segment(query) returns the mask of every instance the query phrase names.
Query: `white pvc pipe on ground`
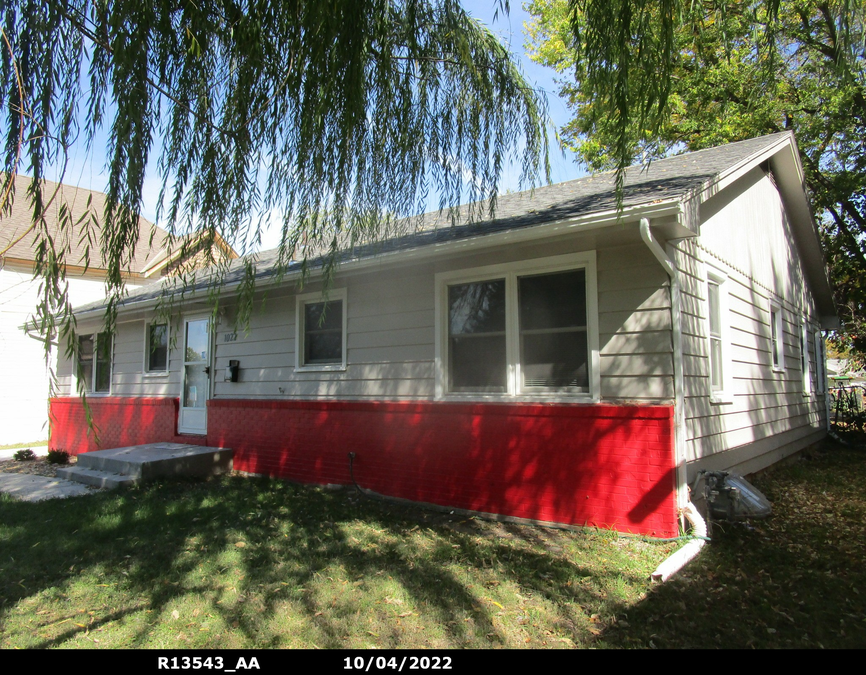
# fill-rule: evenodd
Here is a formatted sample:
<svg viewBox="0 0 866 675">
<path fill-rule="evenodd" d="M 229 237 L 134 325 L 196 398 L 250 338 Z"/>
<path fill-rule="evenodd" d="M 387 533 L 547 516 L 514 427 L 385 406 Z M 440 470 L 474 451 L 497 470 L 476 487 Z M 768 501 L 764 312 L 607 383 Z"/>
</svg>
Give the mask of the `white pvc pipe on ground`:
<svg viewBox="0 0 866 675">
<path fill-rule="evenodd" d="M 651 576 L 653 580 L 664 581 L 681 569 L 698 554 L 706 542 L 704 538 L 707 536 L 707 526 L 700 514 L 692 503 L 688 502 L 684 508 L 683 513 L 692 526 L 692 535 L 702 538 L 691 540 L 661 563 Z"/>
</svg>

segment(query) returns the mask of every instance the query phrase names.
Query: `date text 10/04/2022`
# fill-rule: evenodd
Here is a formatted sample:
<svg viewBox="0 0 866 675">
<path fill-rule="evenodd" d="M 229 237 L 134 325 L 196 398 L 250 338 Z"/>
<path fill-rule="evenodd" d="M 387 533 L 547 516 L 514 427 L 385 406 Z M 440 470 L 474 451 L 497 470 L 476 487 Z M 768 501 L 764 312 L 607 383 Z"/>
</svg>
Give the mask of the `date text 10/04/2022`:
<svg viewBox="0 0 866 675">
<path fill-rule="evenodd" d="M 451 657 L 403 656 L 402 658 L 381 656 L 373 657 L 354 656 L 356 657 L 344 657 L 344 670 L 358 670 L 369 671 L 373 666 L 377 671 L 386 670 L 391 670 L 399 672 L 405 670 L 452 670 Z"/>
<path fill-rule="evenodd" d="M 417 670 L 452 670 L 452 661 L 450 657 L 429 656 L 409 656 L 395 657 L 373 656 L 369 657 L 356 656 L 343 658 L 343 670 L 379 671 L 388 670 L 399 672 Z M 210 670 L 228 673 L 254 669 L 261 670 L 257 657 L 238 657 L 234 668 L 229 667 L 225 659 L 221 656 L 203 657 L 157 657 L 157 670 Z"/>
</svg>

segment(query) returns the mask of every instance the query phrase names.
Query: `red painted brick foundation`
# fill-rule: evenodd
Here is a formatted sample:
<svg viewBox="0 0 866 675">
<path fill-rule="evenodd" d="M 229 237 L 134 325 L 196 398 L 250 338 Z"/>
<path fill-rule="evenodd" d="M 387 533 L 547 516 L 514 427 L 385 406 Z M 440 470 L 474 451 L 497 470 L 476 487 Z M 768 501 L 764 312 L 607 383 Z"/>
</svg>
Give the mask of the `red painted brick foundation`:
<svg viewBox="0 0 866 675">
<path fill-rule="evenodd" d="M 209 401 L 208 444 L 234 448 L 235 469 L 313 483 L 350 484 L 348 452 L 355 452 L 354 475 L 360 486 L 392 497 L 545 521 L 603 527 L 668 537 L 677 533 L 673 447 L 673 407 L 377 402 L 320 402 L 229 400 Z"/>
<path fill-rule="evenodd" d="M 177 436 L 178 399 L 162 397 L 147 398 L 137 397 L 120 397 L 88 398 L 96 434 L 88 428 L 84 408 L 78 397 L 51 399 L 51 431 L 49 448 L 53 450 L 60 449 L 74 455 L 90 451 L 157 442 L 179 442 L 206 445 L 205 437 Z"/>
<path fill-rule="evenodd" d="M 669 406 L 470 404 L 422 402 L 329 402 L 215 399 L 208 402 L 208 445 L 234 448 L 234 469 L 310 483 L 351 484 L 348 453 L 355 452 L 354 477 L 363 488 L 397 498 L 544 521 L 603 527 L 658 536 L 674 536 L 677 531 L 673 443 L 673 408 Z M 100 449 L 157 441 L 206 442 L 203 438 L 176 435 L 178 399 L 109 398 L 90 401 L 100 432 Z M 51 445 L 76 453 L 97 449 L 87 432 L 80 401 L 72 398 L 52 400 L 53 427 Z"/>
</svg>

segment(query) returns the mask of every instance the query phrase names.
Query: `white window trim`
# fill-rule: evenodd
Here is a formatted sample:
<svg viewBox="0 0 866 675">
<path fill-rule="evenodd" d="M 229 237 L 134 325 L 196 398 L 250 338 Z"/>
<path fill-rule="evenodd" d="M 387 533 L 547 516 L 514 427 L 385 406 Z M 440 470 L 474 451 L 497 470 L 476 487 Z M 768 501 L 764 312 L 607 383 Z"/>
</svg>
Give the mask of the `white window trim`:
<svg viewBox="0 0 866 675">
<path fill-rule="evenodd" d="M 731 340 L 732 329 L 728 287 L 728 275 L 719 269 L 707 265 L 704 290 L 707 295 L 706 300 L 706 329 L 709 370 L 708 385 L 710 392 L 710 402 L 714 404 L 730 404 L 734 402 L 733 391 L 734 385 Z M 712 390 L 712 351 L 710 327 L 709 283 L 717 284 L 719 288 L 719 305 L 721 328 L 721 357 L 723 388 L 719 390 Z"/>
<path fill-rule="evenodd" d="M 576 401 L 597 402 L 600 398 L 601 387 L 598 314 L 596 252 L 591 251 L 510 263 L 505 263 L 435 274 L 436 337 L 435 342 L 435 399 L 440 400 L 505 401 Z M 585 270 L 588 357 L 589 373 L 589 392 L 556 392 L 522 391 L 520 384 L 518 300 L 517 295 L 517 277 L 579 269 Z M 503 277 L 506 282 L 506 337 L 507 389 L 506 393 L 450 392 L 448 377 L 448 286 L 494 279 Z"/>
<path fill-rule="evenodd" d="M 770 334 L 771 356 L 771 367 L 774 372 L 781 373 L 785 373 L 784 324 L 784 316 L 781 304 L 774 302 L 770 302 Z M 775 312 L 775 328 L 777 336 L 777 342 L 775 347 L 772 342 L 773 318 Z"/>
<path fill-rule="evenodd" d="M 145 377 L 151 377 L 164 378 L 169 375 L 170 367 L 171 326 L 169 321 L 144 321 L 144 348 L 142 372 Z M 149 342 L 150 336 L 150 328 L 155 325 L 165 325 L 167 329 L 167 342 L 168 348 L 166 358 L 166 366 L 164 370 L 149 370 L 148 367 L 150 346 Z"/>
<path fill-rule="evenodd" d="M 347 367 L 347 291 L 345 287 L 338 289 L 332 289 L 326 294 L 321 292 L 304 294 L 296 297 L 295 342 L 295 372 L 310 372 L 345 371 Z M 340 363 L 326 364 L 303 364 L 304 344 L 304 305 L 325 302 L 331 302 L 336 301 L 342 301 L 342 334 L 341 349 L 342 359 Z"/>
<path fill-rule="evenodd" d="M 801 339 L 800 343 L 801 353 L 801 371 L 803 391 L 803 396 L 808 398 L 812 393 L 811 363 L 809 352 L 809 332 L 807 319 L 804 316 L 801 321 Z"/>
<path fill-rule="evenodd" d="M 92 338 L 94 346 L 93 357 L 93 362 L 92 385 L 90 391 L 85 392 L 88 396 L 97 397 L 102 397 L 111 396 L 113 391 L 113 376 L 114 336 L 109 336 L 111 343 L 109 351 L 109 389 L 107 392 L 103 391 L 95 391 L 97 369 L 98 339 L 99 334 L 106 331 L 99 331 L 91 332 L 83 331 L 85 332 L 75 333 L 75 351 L 73 356 L 72 373 L 71 381 L 72 385 L 71 395 L 74 396 L 78 394 L 78 373 L 79 351 L 80 338 L 88 335 Z"/>
</svg>

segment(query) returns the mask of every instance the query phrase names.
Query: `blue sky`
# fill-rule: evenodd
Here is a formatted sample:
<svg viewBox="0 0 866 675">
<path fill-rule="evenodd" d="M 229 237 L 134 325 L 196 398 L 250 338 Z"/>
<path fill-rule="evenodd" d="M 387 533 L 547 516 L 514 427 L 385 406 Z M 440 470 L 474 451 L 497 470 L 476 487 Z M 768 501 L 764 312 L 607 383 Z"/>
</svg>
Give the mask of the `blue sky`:
<svg viewBox="0 0 866 675">
<path fill-rule="evenodd" d="M 521 68 L 529 81 L 546 93 L 551 124 L 560 127 L 568 120 L 570 116 L 565 104 L 556 94 L 557 87 L 553 79 L 554 74 L 552 70 L 533 63 L 525 54 L 523 26 L 530 17 L 519 3 L 512 1 L 509 15 L 500 12 L 497 21 L 493 23 L 493 17 L 498 4 L 495 0 L 463 0 L 462 4 L 470 14 L 490 27 L 517 59 Z M 88 153 L 81 144 L 72 148 L 63 182 L 103 192 L 106 186 L 104 138 L 97 138 Z M 571 153 L 566 156 L 559 148 L 552 147 L 550 155 L 551 165 L 551 180 L 555 183 L 577 178 L 585 173 L 578 168 Z M 159 147 L 154 149 L 152 165 L 145 183 L 141 214 L 150 220 L 154 220 L 161 182 L 155 169 L 155 160 L 159 154 Z M 501 191 L 518 190 L 518 167 L 506 167 L 501 183 Z M 279 230 L 275 227 L 265 233 L 261 249 L 271 248 L 279 243 Z M 435 208 L 436 199 L 431 197 L 430 210 Z"/>
<path fill-rule="evenodd" d="M 564 100 L 558 96 L 553 70 L 535 63 L 526 56 L 524 45 L 525 37 L 523 27 L 531 18 L 519 1 L 512 0 L 510 4 L 510 13 L 506 15 L 499 11 L 496 23 L 492 20 L 497 7 L 497 0 L 462 0 L 463 7 L 475 18 L 486 24 L 509 49 L 516 58 L 526 78 L 547 95 L 548 110 L 552 123 L 557 128 L 562 127 L 571 117 Z M 551 179 L 554 184 L 585 175 L 585 171 L 579 169 L 571 152 L 565 153 L 558 149 L 551 147 Z M 516 174 L 508 173 L 502 189 L 517 189 Z"/>
</svg>

